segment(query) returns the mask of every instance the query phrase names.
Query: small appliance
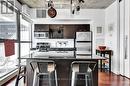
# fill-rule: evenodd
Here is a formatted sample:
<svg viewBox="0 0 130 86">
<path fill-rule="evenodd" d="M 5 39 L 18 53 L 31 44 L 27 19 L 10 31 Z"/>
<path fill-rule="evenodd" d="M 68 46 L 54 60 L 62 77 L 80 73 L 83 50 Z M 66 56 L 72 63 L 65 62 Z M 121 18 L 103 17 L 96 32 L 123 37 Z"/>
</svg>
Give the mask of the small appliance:
<svg viewBox="0 0 130 86">
<path fill-rule="evenodd" d="M 49 38 L 49 32 L 45 31 L 47 32 L 34 32 L 34 38 L 38 39 L 43 38 L 41 39 L 45 39 Z"/>
<path fill-rule="evenodd" d="M 48 52 L 50 48 L 50 43 L 44 43 L 40 42 L 42 43 L 37 43 L 36 49 L 40 51 L 38 52 Z"/>
</svg>

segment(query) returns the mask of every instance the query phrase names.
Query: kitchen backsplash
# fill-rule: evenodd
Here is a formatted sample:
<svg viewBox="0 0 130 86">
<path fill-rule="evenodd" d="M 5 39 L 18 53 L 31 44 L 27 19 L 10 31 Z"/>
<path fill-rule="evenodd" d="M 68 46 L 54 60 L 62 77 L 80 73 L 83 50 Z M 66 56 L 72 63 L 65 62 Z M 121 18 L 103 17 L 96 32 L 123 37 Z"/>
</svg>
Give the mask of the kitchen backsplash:
<svg viewBox="0 0 130 86">
<path fill-rule="evenodd" d="M 33 44 L 34 49 L 35 48 L 38 42 L 39 43 L 50 43 L 50 48 L 74 48 L 74 39 L 35 39 L 34 43 Z"/>
</svg>

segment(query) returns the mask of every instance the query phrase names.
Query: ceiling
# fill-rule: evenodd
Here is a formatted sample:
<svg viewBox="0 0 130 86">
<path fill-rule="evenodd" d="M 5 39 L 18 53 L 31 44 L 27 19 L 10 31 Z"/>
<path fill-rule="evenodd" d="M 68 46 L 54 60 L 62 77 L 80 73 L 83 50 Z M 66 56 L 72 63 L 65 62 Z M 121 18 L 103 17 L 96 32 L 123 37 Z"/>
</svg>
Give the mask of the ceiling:
<svg viewBox="0 0 130 86">
<path fill-rule="evenodd" d="M 83 3 L 81 7 L 84 9 L 105 9 L 106 8 L 115 1 L 117 0 L 83 0 L 86 2 L 84 3 Z M 35 8 L 44 7 L 42 8 L 47 8 L 47 0 L 17 0 L 23 4 L 27 4 L 29 7 Z M 71 0 L 52 0 L 54 3 L 54 7 L 58 9 L 58 8 L 61 9 L 66 8 L 70 8 L 70 6 Z"/>
</svg>

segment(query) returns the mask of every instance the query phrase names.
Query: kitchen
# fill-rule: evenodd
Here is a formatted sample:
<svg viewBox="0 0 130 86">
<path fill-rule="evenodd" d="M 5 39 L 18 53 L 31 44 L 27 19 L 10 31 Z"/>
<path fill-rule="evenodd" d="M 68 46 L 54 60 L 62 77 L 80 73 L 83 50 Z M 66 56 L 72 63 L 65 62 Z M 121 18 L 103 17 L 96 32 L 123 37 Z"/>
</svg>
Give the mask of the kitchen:
<svg viewBox="0 0 130 86">
<path fill-rule="evenodd" d="M 101 45 L 106 45 L 108 49 L 114 51 L 111 60 L 111 71 L 116 74 L 120 74 L 129 77 L 128 67 L 124 69 L 124 66 L 130 61 L 126 61 L 129 57 L 125 57 L 125 61 L 119 60 L 118 57 L 120 55 L 120 59 L 122 59 L 121 56 L 126 53 L 120 54 L 118 48 L 119 46 L 123 48 L 121 44 L 118 44 L 119 39 L 118 37 L 120 32 L 118 31 L 119 23 L 116 19 L 118 16 L 116 12 L 119 4 L 117 0 L 112 0 L 107 3 L 106 7 L 103 8 L 104 3 L 99 5 L 99 7 L 87 5 L 89 9 L 85 9 L 84 7 L 79 10 L 72 9 L 72 14 L 69 8 L 63 9 L 67 2 L 60 2 L 61 5 L 57 5 L 54 3 L 47 1 L 48 4 L 54 5 L 54 7 L 57 13 L 55 16 L 49 15 L 45 9 L 39 8 L 44 4 L 40 4 L 35 5 L 34 2 L 30 3 L 25 0 L 21 1 L 19 0 L 14 2 L 16 7 L 17 8 L 13 9 L 17 11 L 12 14 L 8 14 L 9 10 L 3 11 L 1 8 L 1 12 L 8 12 L 6 14 L 2 13 L 0 16 L 2 16 L 0 20 L 1 20 L 0 25 L 0 36 L 1 34 L 0 44 L 1 64 L 9 63 L 5 65 L 0 67 L 4 72 L 1 75 L 1 80 L 0 80 L 2 84 L 6 82 L 18 74 L 17 67 L 17 63 L 20 71 L 21 64 L 23 67 L 22 70 L 27 69 L 26 82 L 28 86 L 35 86 L 40 82 L 36 81 L 39 80 L 43 77 L 46 77 L 41 75 L 41 78 L 38 78 L 35 72 L 37 72 L 37 68 L 45 65 L 40 62 L 36 65 L 37 62 L 43 60 L 47 61 L 49 60 L 54 61 L 54 65 L 52 66 L 55 71 L 55 77 L 55 84 L 61 86 L 74 86 L 74 84 L 80 84 L 83 86 L 83 84 L 88 82 L 88 85 L 92 85 L 89 83 L 96 82 L 92 84 L 98 86 L 98 79 L 100 80 L 98 76 L 98 68 L 101 68 L 97 64 L 99 63 L 98 60 L 103 60 L 107 58 L 96 56 L 96 49 Z M 79 82 L 74 80 L 79 78 L 74 78 L 75 74 L 75 73 L 71 71 L 71 66 L 74 61 L 83 63 L 81 62 L 88 61 L 89 65 L 91 62 L 97 65 L 90 65 L 90 68 L 94 67 L 94 70 L 92 72 L 92 76 L 87 77 L 86 80 L 82 75 L 76 76 L 85 79 Z M 11 48 L 12 50 L 8 51 L 11 47 L 4 47 L 11 40 L 13 40 Z M 41 81 L 41 85 L 43 83 L 47 84 L 54 84 L 54 82 L 50 82 L 46 83 Z M 81 0 L 79 4 L 85 6 L 83 0 Z M 94 78 L 94 81 L 92 80 L 85 82 L 88 78 Z M 120 8 L 125 2 L 120 3 Z M 10 55 L 7 53 L 13 51 Z M 84 69 L 81 64 L 81 69 L 80 70 Z M 122 28 L 124 24 L 120 24 Z M 13 65 L 12 68 L 8 65 Z M 44 61 L 43 61 L 43 63 L 49 63 Z M 32 74 L 35 78 L 31 77 Z M 92 7 L 96 7 L 93 10 Z M 128 34 L 126 32 L 122 34 Z M 10 40 L 4 40 L 9 38 Z M 129 53 L 129 50 L 125 51 Z M 2 77 L 6 75 L 10 76 Z M 55 6 L 60 6 L 56 8 Z M 75 79 L 70 80 L 71 78 Z M 23 66 L 23 62 L 25 65 Z M 122 9 L 119 10 L 123 11 Z M 122 41 L 119 42 L 123 43 Z M 6 70 L 11 69 L 8 71 Z M 122 35 L 119 36 L 122 37 Z M 127 45 L 129 44 L 124 44 Z M 123 61 L 123 66 L 122 64 Z M 81 63 L 76 63 L 79 64 Z M 17 78 L 18 80 L 18 75 Z M 5 1 L 7 3 L 9 3 Z"/>
<path fill-rule="evenodd" d="M 34 32 L 34 42 L 36 43 L 32 43 L 34 47 L 34 49 L 33 47 L 34 53 L 30 55 L 32 56 L 27 56 L 20 59 L 27 59 L 27 63 L 28 66 L 30 65 L 29 63 L 31 63 L 31 66 L 34 71 L 33 64 L 32 62 L 41 60 L 39 61 L 41 62 L 45 60 L 52 60 L 54 61 L 56 65 L 57 77 L 58 81 L 58 85 L 67 86 L 65 85 L 70 85 L 70 76 L 71 70 L 70 65 L 75 61 L 83 61 L 86 59 L 91 62 L 87 63 L 89 64 L 94 61 L 96 61 L 98 59 L 103 59 L 101 58 L 92 58 L 92 33 L 90 30 L 90 26 L 89 24 L 79 25 L 60 25 L 43 25 L 39 24 L 41 25 L 34 25 L 36 26 Z M 34 83 L 32 84 L 35 86 L 36 83 L 35 83 L 30 80 L 31 77 L 29 77 L 29 79 L 27 83 L 29 86 L 32 85 L 30 82 Z M 31 71 L 27 72 L 27 76 L 28 76 L 32 75 Z M 27 67 L 27 70 L 31 70 L 29 69 L 31 68 Z M 95 79 L 97 79 L 97 75 L 96 75 Z M 93 85 L 97 85 L 97 82 L 96 83 Z M 90 59 L 95 59 L 93 60 Z M 61 72 L 64 71 L 63 73 Z M 66 79 L 64 80 L 61 79 Z M 47 28 L 48 26 L 48 30 Z M 36 48 L 36 52 L 35 50 Z M 96 74 L 98 73 L 94 73 Z M 97 81 L 99 80 L 95 80 Z M 64 69 L 65 68 L 67 69 Z"/>
</svg>

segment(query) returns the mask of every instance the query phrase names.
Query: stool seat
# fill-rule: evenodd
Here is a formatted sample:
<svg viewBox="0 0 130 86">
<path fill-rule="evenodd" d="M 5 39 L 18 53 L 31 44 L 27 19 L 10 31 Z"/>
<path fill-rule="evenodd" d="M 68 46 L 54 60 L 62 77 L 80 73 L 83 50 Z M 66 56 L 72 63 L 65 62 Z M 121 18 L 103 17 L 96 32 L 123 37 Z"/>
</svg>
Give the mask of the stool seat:
<svg viewBox="0 0 130 86">
<path fill-rule="evenodd" d="M 93 78 L 92 71 L 94 71 L 96 64 L 96 62 L 92 61 L 74 61 L 73 63 L 72 61 L 71 67 L 72 73 L 71 86 L 93 86 Z"/>
<path fill-rule="evenodd" d="M 38 61 L 34 61 L 30 62 L 30 64 L 32 68 L 33 72 L 34 70 L 33 86 L 57 86 L 57 73 L 55 68 L 56 66 L 55 62 L 51 60 L 42 60 Z"/>
</svg>

